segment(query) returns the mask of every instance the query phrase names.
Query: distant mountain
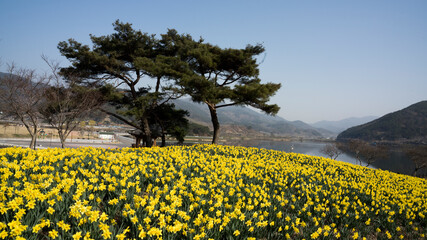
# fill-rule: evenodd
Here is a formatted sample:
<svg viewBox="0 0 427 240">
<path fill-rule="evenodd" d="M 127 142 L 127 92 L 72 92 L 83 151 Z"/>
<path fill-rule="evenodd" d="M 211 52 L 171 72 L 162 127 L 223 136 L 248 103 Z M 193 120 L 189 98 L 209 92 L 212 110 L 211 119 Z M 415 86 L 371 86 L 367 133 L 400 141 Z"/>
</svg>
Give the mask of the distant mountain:
<svg viewBox="0 0 427 240">
<path fill-rule="evenodd" d="M 342 120 L 336 121 L 321 121 L 311 124 L 310 125 L 316 128 L 322 128 L 330 131 L 337 134 L 351 127 L 363 124 L 371 121 L 378 118 L 379 117 L 373 116 L 368 116 L 364 117 L 357 117 L 347 118 Z"/>
<path fill-rule="evenodd" d="M 243 126 L 249 129 L 276 135 L 292 137 L 313 138 L 318 138 L 333 137 L 335 133 L 322 129 L 317 129 L 301 121 L 297 121 L 291 122 L 277 116 L 273 116 L 262 113 L 259 113 L 247 107 L 235 106 L 221 108 L 217 110 L 219 120 L 222 126 L 228 125 L 239 126 Z M 196 123 L 211 127 L 210 113 L 206 105 L 195 103 L 187 99 L 179 99 L 174 101 L 177 108 L 189 111 L 190 115 L 190 120 Z"/>
<path fill-rule="evenodd" d="M 1 86 L 0 87 L 4 87 L 3 84 L 3 78 L 6 77 L 10 76 L 10 74 L 6 73 L 0 72 L 0 82 Z"/>
<path fill-rule="evenodd" d="M 7 76 L 10 74 L 6 73 L 0 72 L 0 78 L 5 77 L 3 76 Z"/>
<path fill-rule="evenodd" d="M 367 141 L 395 141 L 416 142 L 427 143 L 427 101 L 422 101 L 406 108 L 386 115 L 373 121 L 369 122 L 365 124 L 350 128 L 338 135 L 337 140 L 341 141 L 348 139 L 359 139 Z"/>
<path fill-rule="evenodd" d="M 15 78 L 20 81 L 22 81 L 19 75 L 8 73 L 0 72 L 0 87 L 6 88 L 7 86 L 4 82 L 3 83 L 4 79 L 11 79 Z M 50 86 L 49 85 L 49 84 L 45 82 L 39 82 L 33 81 L 33 80 L 37 80 L 32 78 L 32 83 L 35 87 L 36 84 L 38 84 L 38 88 L 42 88 Z"/>
</svg>

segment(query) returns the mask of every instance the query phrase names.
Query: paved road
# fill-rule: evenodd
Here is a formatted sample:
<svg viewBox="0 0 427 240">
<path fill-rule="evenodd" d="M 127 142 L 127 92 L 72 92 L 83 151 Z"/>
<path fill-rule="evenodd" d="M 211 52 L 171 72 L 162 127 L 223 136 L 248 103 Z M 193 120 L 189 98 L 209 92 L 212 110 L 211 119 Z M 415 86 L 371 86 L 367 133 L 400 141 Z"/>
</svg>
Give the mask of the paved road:
<svg viewBox="0 0 427 240">
<path fill-rule="evenodd" d="M 75 140 L 66 142 L 66 147 L 69 148 L 88 147 L 88 146 L 104 148 L 118 148 L 129 147 L 129 144 L 121 143 L 112 143 L 107 141 L 91 140 Z M 30 139 L 0 139 L 0 146 L 9 146 L 28 147 L 30 143 Z M 39 139 L 36 143 L 38 148 L 61 148 L 61 143 L 56 139 L 51 140 L 43 139 Z"/>
</svg>

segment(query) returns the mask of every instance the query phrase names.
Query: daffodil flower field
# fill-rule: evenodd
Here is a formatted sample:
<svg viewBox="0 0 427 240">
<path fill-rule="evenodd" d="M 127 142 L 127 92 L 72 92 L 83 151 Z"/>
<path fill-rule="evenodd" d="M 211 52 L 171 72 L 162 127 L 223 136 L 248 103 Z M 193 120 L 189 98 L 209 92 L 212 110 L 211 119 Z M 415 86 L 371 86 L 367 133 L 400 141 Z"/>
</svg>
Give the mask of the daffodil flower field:
<svg viewBox="0 0 427 240">
<path fill-rule="evenodd" d="M 18 148 L 0 149 L 0 239 L 203 239 L 423 239 L 427 233 L 427 180 L 358 166 L 319 157 L 262 149 L 212 145 L 195 145 L 144 149 L 102 149 L 94 148 L 33 150 Z"/>
</svg>

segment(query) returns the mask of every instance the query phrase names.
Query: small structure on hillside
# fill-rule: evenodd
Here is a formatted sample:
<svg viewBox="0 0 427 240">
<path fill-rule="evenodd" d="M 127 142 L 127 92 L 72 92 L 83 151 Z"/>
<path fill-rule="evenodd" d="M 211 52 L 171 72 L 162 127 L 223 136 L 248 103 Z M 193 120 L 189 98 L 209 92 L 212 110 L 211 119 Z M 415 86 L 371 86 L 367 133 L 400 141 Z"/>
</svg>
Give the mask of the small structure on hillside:
<svg viewBox="0 0 427 240">
<path fill-rule="evenodd" d="M 100 139 L 107 140 L 111 140 L 111 141 L 115 140 L 115 134 L 111 132 L 99 132 L 98 136 Z"/>
</svg>

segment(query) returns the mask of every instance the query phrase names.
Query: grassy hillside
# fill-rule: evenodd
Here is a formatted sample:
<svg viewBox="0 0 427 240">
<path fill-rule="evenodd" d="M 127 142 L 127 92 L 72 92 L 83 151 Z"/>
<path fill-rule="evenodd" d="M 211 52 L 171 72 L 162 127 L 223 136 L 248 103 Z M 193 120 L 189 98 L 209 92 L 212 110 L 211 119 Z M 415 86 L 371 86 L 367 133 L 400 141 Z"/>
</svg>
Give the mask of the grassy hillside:
<svg viewBox="0 0 427 240">
<path fill-rule="evenodd" d="M 427 233 L 426 219 L 427 211 L 427 180 L 357 166 L 318 157 L 262 149 L 207 145 L 144 149 L 124 149 L 120 150 L 87 148 L 73 149 L 48 149 L 35 151 L 17 148 L 0 149 L 0 238 L 15 239 L 120 239 L 126 238 L 171 239 L 359 239 L 365 238 L 370 239 L 422 239 Z"/>
<path fill-rule="evenodd" d="M 368 123 L 350 128 L 338 135 L 337 140 L 353 139 L 359 139 L 367 141 L 415 141 L 427 143 L 427 101 L 422 101 L 399 111 L 391 113 Z"/>
</svg>

